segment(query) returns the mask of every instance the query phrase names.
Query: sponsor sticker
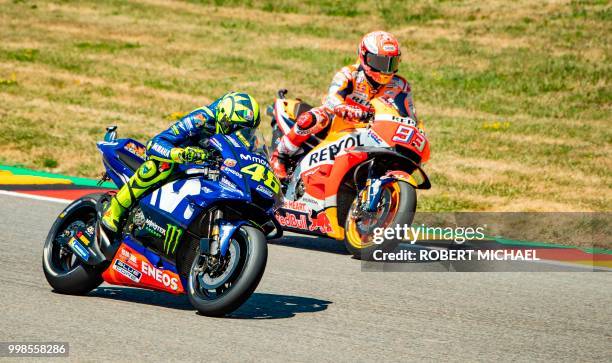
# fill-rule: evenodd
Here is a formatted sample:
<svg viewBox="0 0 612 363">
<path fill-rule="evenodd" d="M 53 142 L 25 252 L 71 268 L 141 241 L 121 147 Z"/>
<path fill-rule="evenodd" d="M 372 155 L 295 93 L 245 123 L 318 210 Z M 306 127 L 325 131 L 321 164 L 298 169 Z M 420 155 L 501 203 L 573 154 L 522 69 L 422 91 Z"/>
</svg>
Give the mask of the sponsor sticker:
<svg viewBox="0 0 612 363">
<path fill-rule="evenodd" d="M 178 283 L 178 279 L 177 275 L 170 272 L 166 272 L 166 271 L 158 269 L 144 261 L 141 261 L 141 269 L 143 273 L 147 276 L 151 277 L 165 286 L 175 291 L 179 289 Z"/>
<path fill-rule="evenodd" d="M 158 238 L 162 236 L 162 235 L 166 235 L 166 229 L 165 229 L 152 220 L 147 218 L 145 221 L 144 226 L 145 224 L 145 229 Z"/>
<path fill-rule="evenodd" d="M 316 165 L 320 163 L 328 162 L 328 163 L 333 161 L 339 153 L 348 148 L 365 145 L 361 139 L 361 134 L 354 135 L 349 135 L 340 139 L 334 143 L 310 153 L 308 161 L 308 166 L 312 166 Z"/>
<path fill-rule="evenodd" d="M 200 128 L 204 125 L 205 121 L 205 119 L 203 115 L 201 114 L 198 114 L 194 115 L 194 126 L 198 128 Z"/>
<path fill-rule="evenodd" d="M 219 151 L 223 151 L 223 147 L 219 141 L 211 138 L 210 140 L 209 138 L 210 143 L 214 145 Z"/>
<path fill-rule="evenodd" d="M 284 227 L 294 228 L 295 229 L 308 230 L 306 215 L 300 214 L 296 214 L 289 212 L 285 212 L 284 214 L 277 212 L 275 216 L 280 225 Z"/>
<path fill-rule="evenodd" d="M 167 149 L 163 147 L 158 144 L 153 144 L 151 148 L 163 156 L 169 158 L 170 156 L 170 150 Z"/>
<path fill-rule="evenodd" d="M 237 163 L 238 162 L 234 159 L 229 158 L 224 160 L 224 165 L 228 167 L 234 167 Z"/>
<path fill-rule="evenodd" d="M 318 229 L 321 233 L 328 233 L 332 231 L 331 224 L 327 215 L 325 211 L 321 211 L 315 216 L 309 216 L 310 222 L 309 230 L 314 231 Z"/>
<path fill-rule="evenodd" d="M 116 259 L 113 268 L 115 270 L 124 276 L 128 278 L 134 282 L 139 282 L 143 274 L 139 271 L 120 260 Z"/>
<path fill-rule="evenodd" d="M 305 202 L 298 201 L 284 200 L 283 203 L 283 209 L 290 209 L 295 211 L 306 212 L 309 210 Z"/>
<path fill-rule="evenodd" d="M 262 185 L 258 185 L 256 189 L 258 191 L 269 197 L 271 197 L 273 196 L 273 192 L 264 186 Z"/>
<path fill-rule="evenodd" d="M 232 174 L 237 177 L 241 179 L 243 178 L 243 174 L 229 167 L 222 167 L 222 170 L 228 173 Z"/>
<path fill-rule="evenodd" d="M 240 154 L 240 158 L 243 160 L 251 162 L 253 162 L 267 166 L 269 166 L 269 165 L 268 161 L 264 158 L 255 155 L 247 154 Z"/>
<path fill-rule="evenodd" d="M 368 132 L 368 136 L 377 144 L 382 144 L 383 140 L 371 129 L 369 129 Z"/>
<path fill-rule="evenodd" d="M 135 255 L 131 253 L 127 250 L 122 248 L 121 251 L 122 262 L 123 261 L 127 262 L 130 265 L 136 269 L 138 265 L 137 261 L 138 262 L 136 255 Z"/>
<path fill-rule="evenodd" d="M 82 232 L 78 232 L 76 235 L 76 236 L 85 246 L 89 246 L 90 242 L 90 241 Z"/>
<path fill-rule="evenodd" d="M 90 255 L 89 251 L 84 247 L 73 237 L 69 240 L 68 244 L 74 252 L 75 253 L 85 260 L 89 260 L 88 259 Z"/>
<path fill-rule="evenodd" d="M 238 142 L 236 141 L 234 137 L 230 135 L 231 136 L 227 136 L 226 138 L 233 146 L 239 148 L 243 146 Z"/>
<path fill-rule="evenodd" d="M 224 177 L 222 177 L 219 183 L 223 186 L 229 189 L 233 189 L 231 190 L 237 191 L 238 189 L 236 185 L 228 179 Z"/>
<path fill-rule="evenodd" d="M 168 224 L 165 235 L 164 247 L 164 251 L 168 254 L 174 253 L 175 251 L 181 236 L 182 236 L 183 230 L 179 227 L 174 225 Z"/>
</svg>

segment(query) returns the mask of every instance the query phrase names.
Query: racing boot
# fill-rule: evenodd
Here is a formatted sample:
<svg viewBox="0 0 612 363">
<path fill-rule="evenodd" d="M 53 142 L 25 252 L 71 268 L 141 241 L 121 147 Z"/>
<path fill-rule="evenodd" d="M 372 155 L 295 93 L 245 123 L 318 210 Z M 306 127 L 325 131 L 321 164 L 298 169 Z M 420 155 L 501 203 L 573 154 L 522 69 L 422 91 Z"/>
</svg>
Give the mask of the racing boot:
<svg viewBox="0 0 612 363">
<path fill-rule="evenodd" d="M 124 212 L 128 208 L 121 205 L 118 200 L 116 195 L 114 196 L 106 207 L 104 211 L 103 217 L 101 221 L 101 226 L 107 230 L 113 233 L 117 233 L 119 228 L 119 222 Z"/>
<path fill-rule="evenodd" d="M 277 147 L 270 159 L 270 163 L 276 175 L 281 181 L 287 179 L 286 162 L 287 158 L 296 154 L 304 142 L 312 135 L 317 133 L 327 127 L 330 119 L 323 107 L 318 107 L 303 113 L 296 119 L 296 122 L 286 135 L 283 135 L 280 139 Z"/>
<path fill-rule="evenodd" d="M 282 181 L 287 179 L 287 173 L 285 165 L 287 156 L 283 152 L 282 154 L 277 148 L 272 154 L 270 160 L 270 164 L 273 170 L 275 175 Z"/>
</svg>

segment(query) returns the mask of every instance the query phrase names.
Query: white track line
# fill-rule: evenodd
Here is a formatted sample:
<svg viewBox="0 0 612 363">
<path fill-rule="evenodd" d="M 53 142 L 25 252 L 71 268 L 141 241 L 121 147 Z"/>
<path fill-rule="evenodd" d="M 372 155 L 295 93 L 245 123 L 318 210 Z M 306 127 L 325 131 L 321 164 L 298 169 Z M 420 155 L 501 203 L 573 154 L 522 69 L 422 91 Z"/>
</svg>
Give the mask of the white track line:
<svg viewBox="0 0 612 363">
<path fill-rule="evenodd" d="M 12 191 L 0 190 L 0 195 L 7 195 L 16 197 L 46 201 L 64 204 L 67 204 L 72 202 L 72 200 L 43 196 L 36 195 L 23 193 L 14 192 Z"/>
</svg>

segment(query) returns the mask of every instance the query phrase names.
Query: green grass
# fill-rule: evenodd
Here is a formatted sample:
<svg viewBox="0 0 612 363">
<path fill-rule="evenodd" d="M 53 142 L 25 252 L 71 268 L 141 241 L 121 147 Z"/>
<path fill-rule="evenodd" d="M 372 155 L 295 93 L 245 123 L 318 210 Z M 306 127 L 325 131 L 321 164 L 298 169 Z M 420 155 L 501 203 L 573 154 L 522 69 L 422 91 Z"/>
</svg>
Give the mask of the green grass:
<svg viewBox="0 0 612 363">
<path fill-rule="evenodd" d="M 133 43 L 127 42 L 123 43 L 121 42 L 103 41 L 101 42 L 79 42 L 75 43 L 75 47 L 82 50 L 98 52 L 104 52 L 115 53 L 121 50 L 128 49 L 133 49 L 141 47 L 138 43 Z"/>
<path fill-rule="evenodd" d="M 52 169 L 57 167 L 58 165 L 58 161 L 51 157 L 46 156 L 48 157 L 44 157 L 39 161 L 41 161 L 41 165 L 46 168 L 50 168 Z"/>
<path fill-rule="evenodd" d="M 611 77 L 611 8 L 609 1 L 514 2 L 371 0 L 355 2 L 324 0 L 198 0 L 168 3 L 152 1 L 23 1 L 2 2 L 0 16 L 0 143 L 1 161 L 94 178 L 102 171 L 94 143 L 102 137 L 105 125 L 118 124 L 120 135 L 146 139 L 167 126 L 177 116 L 232 90 L 250 91 L 264 106 L 272 102 L 276 89 L 287 87 L 293 95 L 317 104 L 338 68 L 356 61 L 355 49 L 362 35 L 377 28 L 397 33 L 404 50 L 400 73 L 411 82 L 419 116 L 425 120 L 433 156 L 426 167 L 434 188 L 419 195 L 420 211 L 485 210 L 609 210 L 612 186 Z"/>
</svg>

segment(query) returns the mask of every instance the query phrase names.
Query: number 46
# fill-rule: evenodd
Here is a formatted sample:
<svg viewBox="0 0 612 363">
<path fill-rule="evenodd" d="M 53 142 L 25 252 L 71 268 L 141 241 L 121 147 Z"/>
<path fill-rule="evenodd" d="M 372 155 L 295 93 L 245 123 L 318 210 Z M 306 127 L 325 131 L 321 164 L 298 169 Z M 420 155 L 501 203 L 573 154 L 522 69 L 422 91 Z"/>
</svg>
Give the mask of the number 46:
<svg viewBox="0 0 612 363">
<path fill-rule="evenodd" d="M 252 180 L 259 182 L 263 180 L 264 185 L 271 189 L 274 193 L 278 193 L 280 189 L 280 183 L 279 181 L 272 171 L 261 164 L 254 163 L 240 169 L 242 173 L 250 175 Z"/>
</svg>

